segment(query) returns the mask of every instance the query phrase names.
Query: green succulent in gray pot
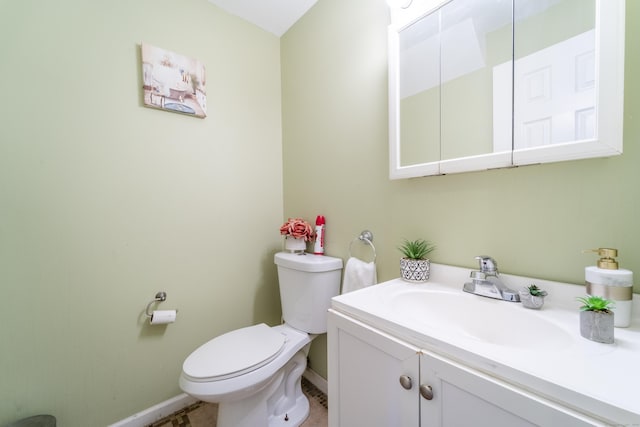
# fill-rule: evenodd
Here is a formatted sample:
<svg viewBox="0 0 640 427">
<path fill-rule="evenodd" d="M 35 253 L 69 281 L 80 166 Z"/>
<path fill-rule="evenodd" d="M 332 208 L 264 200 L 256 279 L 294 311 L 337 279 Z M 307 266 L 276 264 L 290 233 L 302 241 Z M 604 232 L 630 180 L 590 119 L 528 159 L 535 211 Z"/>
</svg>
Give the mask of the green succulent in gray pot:
<svg viewBox="0 0 640 427">
<path fill-rule="evenodd" d="M 533 309 L 540 309 L 544 304 L 544 299 L 547 295 L 547 292 L 541 289 L 535 284 L 532 284 L 527 287 L 519 291 L 520 299 L 523 307 Z"/>
<path fill-rule="evenodd" d="M 614 343 L 614 321 L 613 302 L 600 296 L 587 295 L 576 299 L 582 303 L 580 315 L 580 334 L 585 338 L 597 342 L 609 344 Z"/>
<path fill-rule="evenodd" d="M 400 268 L 401 278 L 406 281 L 414 283 L 419 283 L 427 281 L 430 275 L 430 261 L 427 256 L 437 247 L 426 239 L 406 240 L 397 248 L 403 255 L 400 261 Z"/>
</svg>

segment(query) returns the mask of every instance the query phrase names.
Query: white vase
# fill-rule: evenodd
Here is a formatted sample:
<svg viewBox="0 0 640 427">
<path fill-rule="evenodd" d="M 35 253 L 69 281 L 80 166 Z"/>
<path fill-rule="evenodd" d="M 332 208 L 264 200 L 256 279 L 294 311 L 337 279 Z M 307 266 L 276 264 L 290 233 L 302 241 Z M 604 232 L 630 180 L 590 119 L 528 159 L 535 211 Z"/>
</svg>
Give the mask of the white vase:
<svg viewBox="0 0 640 427">
<path fill-rule="evenodd" d="M 285 236 L 285 250 L 291 252 L 304 252 L 306 249 L 306 241 L 302 238 L 295 238 L 291 236 Z"/>
</svg>

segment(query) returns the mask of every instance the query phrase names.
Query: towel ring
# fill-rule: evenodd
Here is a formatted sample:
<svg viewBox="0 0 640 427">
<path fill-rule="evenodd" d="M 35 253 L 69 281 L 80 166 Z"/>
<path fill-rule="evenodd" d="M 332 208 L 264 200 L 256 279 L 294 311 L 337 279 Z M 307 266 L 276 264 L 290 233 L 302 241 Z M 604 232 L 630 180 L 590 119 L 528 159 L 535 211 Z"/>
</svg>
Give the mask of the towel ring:
<svg viewBox="0 0 640 427">
<path fill-rule="evenodd" d="M 371 232 L 367 230 L 363 230 L 360 235 L 355 238 L 350 242 L 349 249 L 349 257 L 351 257 L 351 251 L 353 243 L 358 240 L 362 241 L 367 244 L 372 248 L 373 254 L 373 260 L 374 264 L 377 258 L 377 255 L 375 247 L 372 242 L 373 238 L 373 236 Z"/>
</svg>

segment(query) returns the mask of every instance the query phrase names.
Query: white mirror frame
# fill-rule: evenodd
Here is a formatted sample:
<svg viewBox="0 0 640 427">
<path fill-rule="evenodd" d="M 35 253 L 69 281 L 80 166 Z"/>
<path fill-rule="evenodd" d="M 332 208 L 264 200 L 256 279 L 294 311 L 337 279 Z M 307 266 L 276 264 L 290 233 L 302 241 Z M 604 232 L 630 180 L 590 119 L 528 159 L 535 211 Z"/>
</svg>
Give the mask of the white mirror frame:
<svg viewBox="0 0 640 427">
<path fill-rule="evenodd" d="M 501 168 L 600 157 L 608 157 L 622 154 L 623 142 L 625 12 L 625 0 L 596 0 L 596 87 L 597 139 L 556 144 L 532 148 L 445 160 L 405 166 L 400 165 L 400 156 L 399 35 L 404 29 L 448 2 L 443 2 L 435 8 L 433 0 L 414 1 L 417 5 L 415 10 L 403 10 L 401 14 L 392 12 L 393 21 L 388 30 L 389 78 L 389 141 L 390 179 L 399 179 Z M 424 6 L 425 1 L 431 5 Z"/>
</svg>

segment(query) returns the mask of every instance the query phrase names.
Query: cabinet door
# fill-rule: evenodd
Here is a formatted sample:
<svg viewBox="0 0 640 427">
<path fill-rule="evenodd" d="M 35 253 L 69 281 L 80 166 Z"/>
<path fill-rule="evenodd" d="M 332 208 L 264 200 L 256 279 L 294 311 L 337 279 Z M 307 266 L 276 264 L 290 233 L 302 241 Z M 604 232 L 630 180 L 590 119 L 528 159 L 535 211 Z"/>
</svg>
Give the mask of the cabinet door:
<svg viewBox="0 0 640 427">
<path fill-rule="evenodd" d="M 328 349 L 329 423 L 330 427 L 353 427 L 358 426 L 379 427 L 419 426 L 419 408 L 417 387 L 419 383 L 419 350 L 405 343 L 354 320 L 330 310 L 328 320 Z M 400 381 L 401 376 L 405 377 L 403 386 Z"/>
<path fill-rule="evenodd" d="M 605 425 L 595 420 L 489 376 L 433 354 L 424 352 L 421 362 L 421 385 L 431 385 L 434 397 L 430 400 L 420 399 L 421 427 L 433 426 L 456 427 L 468 426 L 481 427 L 508 427 L 543 426 L 555 427 L 590 426 Z"/>
</svg>

